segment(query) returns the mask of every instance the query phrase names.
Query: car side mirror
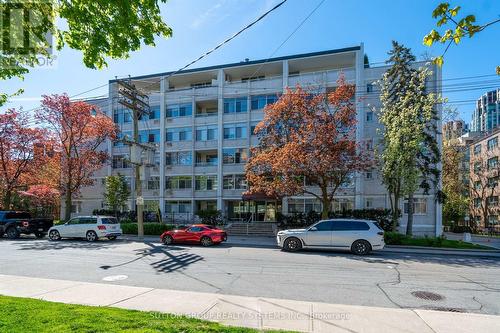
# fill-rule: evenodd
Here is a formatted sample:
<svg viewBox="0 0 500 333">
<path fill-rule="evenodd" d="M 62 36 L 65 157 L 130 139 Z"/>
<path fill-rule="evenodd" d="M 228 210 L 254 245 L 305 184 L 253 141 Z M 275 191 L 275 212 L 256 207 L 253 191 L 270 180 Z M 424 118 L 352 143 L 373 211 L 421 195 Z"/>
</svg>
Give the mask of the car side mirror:
<svg viewBox="0 0 500 333">
<path fill-rule="evenodd" d="M 308 230 L 311 231 L 316 231 L 319 230 L 315 227 L 312 227 Z"/>
</svg>

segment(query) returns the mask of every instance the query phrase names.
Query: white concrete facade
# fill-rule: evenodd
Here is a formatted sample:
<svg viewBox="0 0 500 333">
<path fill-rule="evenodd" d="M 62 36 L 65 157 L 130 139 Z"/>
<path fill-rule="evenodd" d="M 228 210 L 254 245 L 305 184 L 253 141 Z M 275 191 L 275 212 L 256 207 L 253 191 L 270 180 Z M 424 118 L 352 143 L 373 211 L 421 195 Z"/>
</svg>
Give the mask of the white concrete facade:
<svg viewBox="0 0 500 333">
<path fill-rule="evenodd" d="M 149 94 L 154 119 L 140 121 L 140 129 L 142 134 L 157 145 L 157 166 L 151 169 L 148 181 L 143 182 L 143 195 L 148 206 L 158 206 L 166 217 L 178 219 L 190 219 L 199 209 L 216 208 L 233 219 L 241 219 L 249 208 L 240 202 L 244 191 L 244 161 L 248 154 L 248 149 L 257 143 L 257 137 L 251 134 L 253 126 L 264 118 L 263 105 L 270 103 L 287 87 L 294 87 L 298 84 L 309 89 L 324 90 L 335 85 L 340 73 L 344 74 L 348 82 L 356 84 L 357 131 L 356 140 L 374 148 L 380 141 L 380 125 L 377 120 L 376 110 L 380 107 L 379 94 L 375 82 L 380 79 L 387 67 L 364 68 L 364 50 L 362 45 L 349 48 L 283 57 L 259 61 L 250 61 L 183 71 L 175 74 L 165 73 L 131 78 L 135 85 Z M 334 205 L 335 209 L 390 208 L 388 194 L 381 182 L 378 172 L 374 170 L 354 176 L 352 184 L 339 190 Z M 135 186 L 132 175 L 132 169 L 121 163 L 117 157 L 128 155 L 128 147 L 108 142 L 107 148 L 116 161 L 96 175 L 96 184 L 82 191 L 79 214 L 89 214 L 94 209 L 102 207 L 102 178 L 108 175 L 119 173 L 129 177 L 132 190 Z M 414 225 L 414 234 L 441 235 L 441 206 L 435 203 L 435 190 L 428 195 L 420 194 L 416 195 L 417 204 Z M 271 202 L 253 202 L 254 220 L 272 220 L 276 211 L 289 213 L 317 208 L 319 204 L 311 197 L 298 196 L 284 199 L 278 204 Z M 106 112 L 115 119 L 123 133 L 131 133 L 132 125 L 117 100 L 116 81 L 110 81 Z M 441 92 L 441 71 L 433 66 L 434 75 L 429 88 Z M 401 226 L 405 227 L 406 215 L 402 215 Z M 135 199 L 132 194 L 130 204 L 132 208 Z"/>
</svg>

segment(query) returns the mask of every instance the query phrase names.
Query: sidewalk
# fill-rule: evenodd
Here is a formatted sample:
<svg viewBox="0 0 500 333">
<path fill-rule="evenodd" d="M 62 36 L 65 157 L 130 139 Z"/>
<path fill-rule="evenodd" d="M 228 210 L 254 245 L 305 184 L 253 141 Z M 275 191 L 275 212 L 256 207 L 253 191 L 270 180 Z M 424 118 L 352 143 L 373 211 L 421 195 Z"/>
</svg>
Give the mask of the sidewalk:
<svg viewBox="0 0 500 333">
<path fill-rule="evenodd" d="M 436 248 L 428 247 L 403 246 L 388 245 L 380 252 L 387 253 L 397 253 L 420 254 L 447 255 L 466 256 L 485 257 L 500 258 L 500 250 L 483 250 L 461 249 Z M 223 243 L 229 246 L 242 247 L 277 248 L 275 237 L 245 236 L 229 236 L 227 242 Z M 160 242 L 159 236 L 145 236 L 143 241 L 150 242 Z M 132 241 L 139 241 L 136 235 L 125 235 L 120 238 Z"/>
<path fill-rule="evenodd" d="M 421 310 L 369 307 L 254 297 L 250 297 L 158 289 L 99 283 L 91 283 L 4 275 L 0 275 L 0 295 L 34 298 L 57 302 L 98 306 L 105 306 L 189 316 L 218 322 L 228 325 L 250 327 L 260 329 L 278 329 L 308 332 L 411 332 L 419 333 L 500 332 L 500 316 Z"/>
</svg>

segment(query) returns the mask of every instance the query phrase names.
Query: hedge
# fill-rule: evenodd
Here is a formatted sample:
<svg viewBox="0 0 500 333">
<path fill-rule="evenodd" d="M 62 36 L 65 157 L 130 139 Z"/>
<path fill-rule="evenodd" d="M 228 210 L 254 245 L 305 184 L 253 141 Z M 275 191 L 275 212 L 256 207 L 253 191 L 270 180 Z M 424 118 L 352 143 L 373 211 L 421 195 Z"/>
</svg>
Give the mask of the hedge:
<svg viewBox="0 0 500 333">
<path fill-rule="evenodd" d="M 174 229 L 174 225 L 167 224 L 153 223 L 144 223 L 144 234 L 147 235 L 160 235 L 165 231 Z M 132 234 L 137 235 L 138 231 L 136 223 L 121 223 L 121 226 L 123 234 Z"/>
</svg>

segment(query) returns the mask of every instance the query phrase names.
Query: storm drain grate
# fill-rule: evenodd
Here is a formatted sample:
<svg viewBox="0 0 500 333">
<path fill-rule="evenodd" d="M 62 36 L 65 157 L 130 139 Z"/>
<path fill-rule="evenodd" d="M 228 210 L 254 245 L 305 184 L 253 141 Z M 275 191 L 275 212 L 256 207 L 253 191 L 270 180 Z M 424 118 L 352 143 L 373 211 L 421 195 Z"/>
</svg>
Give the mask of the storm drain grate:
<svg viewBox="0 0 500 333">
<path fill-rule="evenodd" d="M 429 310 L 439 311 L 452 312 L 461 313 L 468 312 L 463 309 L 456 308 L 444 307 L 427 307 L 424 309 Z"/>
<path fill-rule="evenodd" d="M 414 297 L 419 298 L 424 300 L 433 301 L 439 301 L 444 299 L 444 296 L 440 295 L 436 293 L 424 291 L 413 291 L 415 292 L 411 292 L 411 293 Z"/>
</svg>

